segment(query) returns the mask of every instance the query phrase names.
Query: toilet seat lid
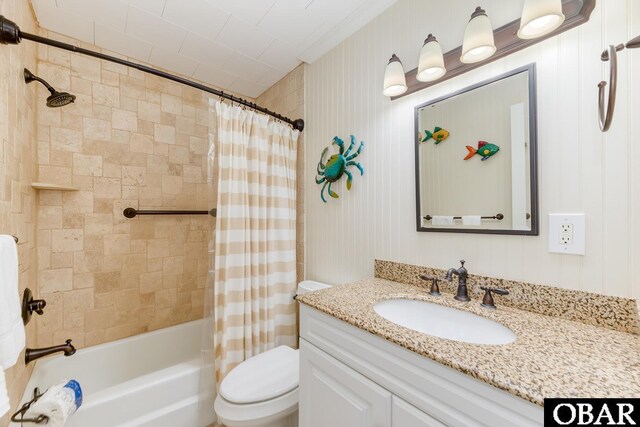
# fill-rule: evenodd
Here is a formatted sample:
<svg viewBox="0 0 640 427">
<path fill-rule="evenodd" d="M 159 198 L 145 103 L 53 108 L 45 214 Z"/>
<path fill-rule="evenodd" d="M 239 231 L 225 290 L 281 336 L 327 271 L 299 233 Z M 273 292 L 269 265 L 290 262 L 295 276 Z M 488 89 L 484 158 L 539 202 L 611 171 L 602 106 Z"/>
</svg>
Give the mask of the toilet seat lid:
<svg viewBox="0 0 640 427">
<path fill-rule="evenodd" d="M 234 368 L 223 380 L 219 389 L 220 395 L 226 400 L 233 403 L 242 404 L 255 403 L 272 399 L 285 394 L 298 387 L 299 381 L 299 358 L 298 351 L 283 345 L 265 352 L 246 360 Z"/>
</svg>

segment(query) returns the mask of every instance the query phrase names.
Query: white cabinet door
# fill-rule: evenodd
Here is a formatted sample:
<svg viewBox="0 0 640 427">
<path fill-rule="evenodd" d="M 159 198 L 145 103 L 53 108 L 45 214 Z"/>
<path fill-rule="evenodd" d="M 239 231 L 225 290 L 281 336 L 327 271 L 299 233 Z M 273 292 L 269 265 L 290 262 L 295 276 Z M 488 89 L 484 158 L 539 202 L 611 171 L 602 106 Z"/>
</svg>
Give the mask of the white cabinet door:
<svg viewBox="0 0 640 427">
<path fill-rule="evenodd" d="M 391 427 L 391 410 L 392 394 L 378 385 L 317 348 L 303 339 L 300 339 L 300 388 L 299 415 L 300 427 Z"/>
<path fill-rule="evenodd" d="M 446 427 L 445 424 L 438 421 L 427 414 L 421 411 L 412 405 L 393 395 L 392 416 L 392 423 L 393 427 Z"/>
</svg>

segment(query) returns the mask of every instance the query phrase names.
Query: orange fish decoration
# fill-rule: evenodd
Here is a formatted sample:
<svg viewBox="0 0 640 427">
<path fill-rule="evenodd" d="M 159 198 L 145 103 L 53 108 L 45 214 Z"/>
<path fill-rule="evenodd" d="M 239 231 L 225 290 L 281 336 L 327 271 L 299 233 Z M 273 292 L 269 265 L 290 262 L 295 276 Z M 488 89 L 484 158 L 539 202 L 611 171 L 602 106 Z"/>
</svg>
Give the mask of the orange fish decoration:
<svg viewBox="0 0 640 427">
<path fill-rule="evenodd" d="M 485 141 L 478 141 L 478 148 L 476 149 L 470 146 L 465 146 L 469 152 L 463 160 L 467 160 L 471 158 L 476 154 L 480 155 L 483 158 L 480 160 L 484 161 L 496 154 L 500 149 L 497 145 L 489 143 Z"/>
</svg>

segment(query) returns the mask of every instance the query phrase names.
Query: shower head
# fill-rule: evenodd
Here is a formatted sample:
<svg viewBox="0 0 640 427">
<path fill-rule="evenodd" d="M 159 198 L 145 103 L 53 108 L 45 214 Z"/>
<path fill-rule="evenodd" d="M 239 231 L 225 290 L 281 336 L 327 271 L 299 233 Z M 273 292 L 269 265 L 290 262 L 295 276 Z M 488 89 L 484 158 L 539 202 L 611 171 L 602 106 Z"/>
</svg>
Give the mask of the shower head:
<svg viewBox="0 0 640 427">
<path fill-rule="evenodd" d="M 46 101 L 46 106 L 53 108 L 65 106 L 70 104 L 74 102 L 77 96 L 64 92 L 56 92 L 49 96 Z"/>
<path fill-rule="evenodd" d="M 24 72 L 24 79 L 27 84 L 33 81 L 37 81 L 41 83 L 50 91 L 51 95 L 47 98 L 46 103 L 47 106 L 53 108 L 65 106 L 75 102 L 76 96 L 65 92 L 60 92 L 56 91 L 53 87 L 44 80 L 36 76 L 27 69 L 25 67 Z"/>
</svg>

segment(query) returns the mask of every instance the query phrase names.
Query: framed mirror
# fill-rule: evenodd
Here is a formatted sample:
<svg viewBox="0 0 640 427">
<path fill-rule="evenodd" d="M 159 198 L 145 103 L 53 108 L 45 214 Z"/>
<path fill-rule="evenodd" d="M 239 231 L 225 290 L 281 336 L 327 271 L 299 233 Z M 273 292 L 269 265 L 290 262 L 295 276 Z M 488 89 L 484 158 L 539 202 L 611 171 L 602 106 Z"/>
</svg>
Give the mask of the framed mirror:
<svg viewBox="0 0 640 427">
<path fill-rule="evenodd" d="M 537 183 L 537 136 L 535 64 L 531 64 L 415 107 L 416 205 L 418 231 L 527 235 L 539 235 L 539 224 Z"/>
</svg>

